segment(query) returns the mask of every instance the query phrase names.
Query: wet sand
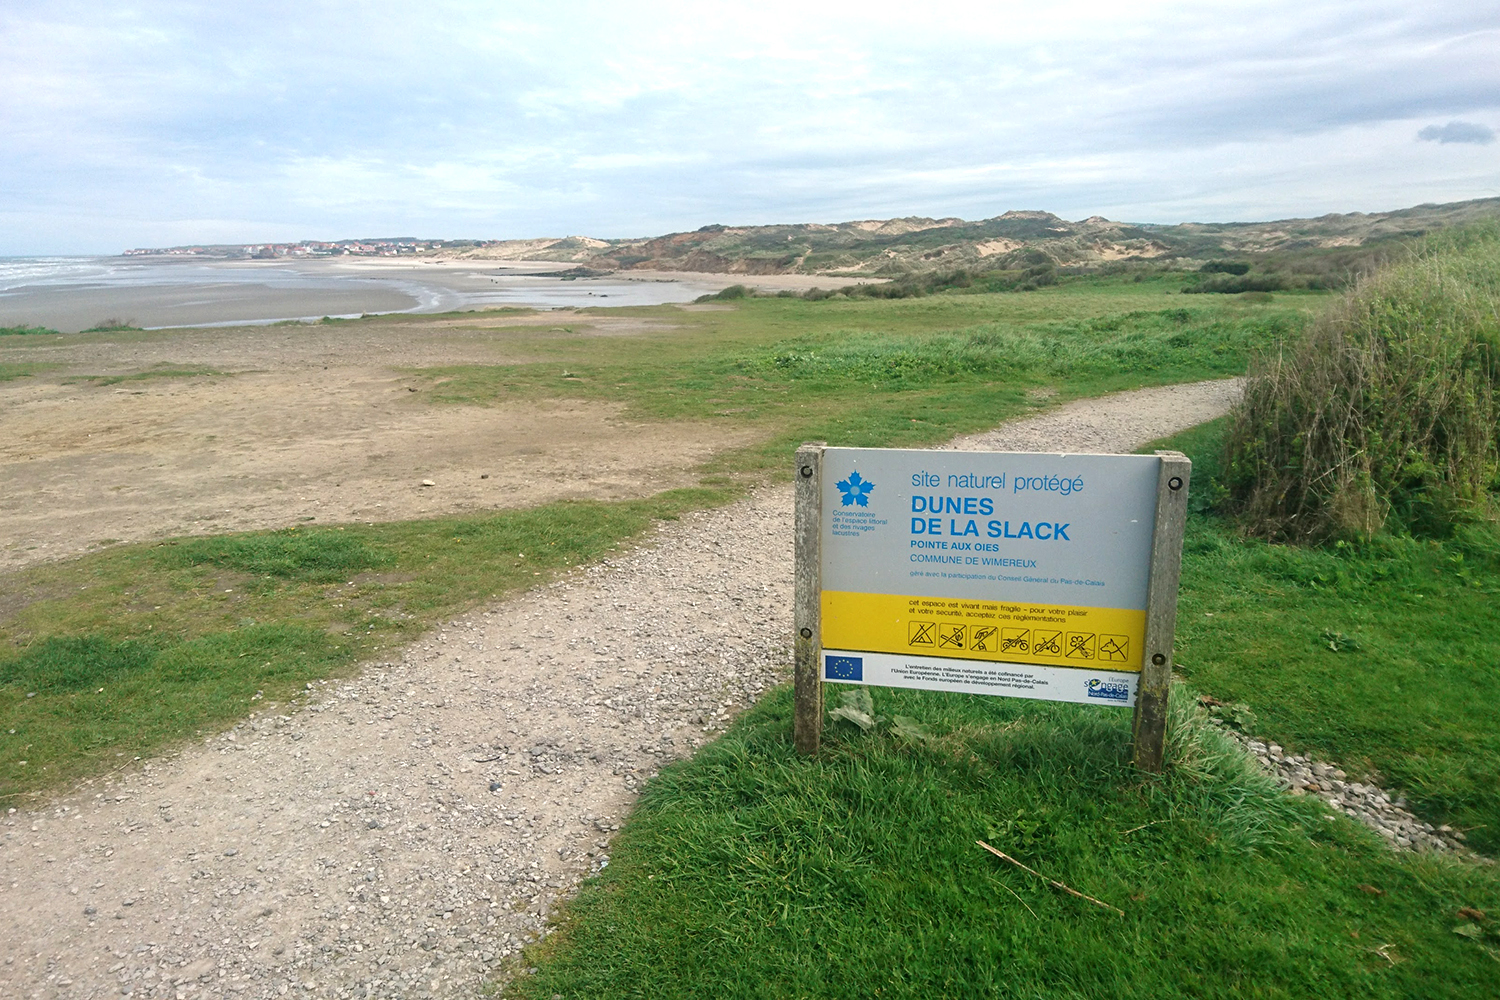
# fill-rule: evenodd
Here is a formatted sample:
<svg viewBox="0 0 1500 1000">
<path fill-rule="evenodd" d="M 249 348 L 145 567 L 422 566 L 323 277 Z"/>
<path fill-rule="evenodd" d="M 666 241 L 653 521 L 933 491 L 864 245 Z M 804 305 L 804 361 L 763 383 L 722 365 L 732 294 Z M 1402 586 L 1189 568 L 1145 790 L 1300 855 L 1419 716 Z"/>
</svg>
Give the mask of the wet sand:
<svg viewBox="0 0 1500 1000">
<path fill-rule="evenodd" d="M 629 271 L 593 278 L 566 279 L 548 276 L 568 267 L 555 262 L 427 258 L 360 258 L 284 259 L 267 261 L 135 256 L 129 257 L 59 259 L 55 261 L 0 261 L 0 326 L 38 325 L 73 333 L 112 318 L 146 328 L 243 324 L 389 313 L 429 313 L 517 306 L 540 308 L 655 305 L 686 302 L 739 282 L 766 291 L 832 288 L 851 282 L 848 278 L 800 275 L 746 276 L 689 272 Z"/>
</svg>

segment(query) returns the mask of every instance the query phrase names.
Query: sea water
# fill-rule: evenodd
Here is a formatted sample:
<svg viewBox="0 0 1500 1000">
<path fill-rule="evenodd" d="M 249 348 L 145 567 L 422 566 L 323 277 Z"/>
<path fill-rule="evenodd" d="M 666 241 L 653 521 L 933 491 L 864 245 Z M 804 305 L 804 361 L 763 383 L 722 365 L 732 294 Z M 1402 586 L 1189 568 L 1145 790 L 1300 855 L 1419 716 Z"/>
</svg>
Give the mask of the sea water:
<svg viewBox="0 0 1500 1000">
<path fill-rule="evenodd" d="M 501 261 L 359 258 L 232 260 L 192 257 L 0 257 L 0 326 L 27 324 L 75 331 L 107 318 L 131 321 L 144 328 L 254 324 L 387 313 L 431 313 L 511 306 L 546 308 L 655 305 L 688 301 L 725 284 L 725 280 L 636 277 L 561 278 L 544 274 L 565 265 L 519 265 Z"/>
</svg>

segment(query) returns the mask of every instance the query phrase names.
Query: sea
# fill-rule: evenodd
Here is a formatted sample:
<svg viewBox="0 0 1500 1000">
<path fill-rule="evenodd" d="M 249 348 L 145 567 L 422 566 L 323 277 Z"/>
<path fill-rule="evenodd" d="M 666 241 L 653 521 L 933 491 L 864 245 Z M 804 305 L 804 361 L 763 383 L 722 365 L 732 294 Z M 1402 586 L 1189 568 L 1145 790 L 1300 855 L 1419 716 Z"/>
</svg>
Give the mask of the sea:
<svg viewBox="0 0 1500 1000">
<path fill-rule="evenodd" d="M 549 309 L 600 306 L 642 306 L 687 302 L 733 282 L 727 275 L 663 275 L 647 272 L 589 278 L 556 277 L 563 265 L 552 263 L 352 257 L 233 260 L 186 256 L 0 257 L 0 326 L 32 325 L 72 332 L 113 320 L 148 329 L 195 326 L 231 326 L 392 313 L 437 313 L 511 306 Z"/>
</svg>

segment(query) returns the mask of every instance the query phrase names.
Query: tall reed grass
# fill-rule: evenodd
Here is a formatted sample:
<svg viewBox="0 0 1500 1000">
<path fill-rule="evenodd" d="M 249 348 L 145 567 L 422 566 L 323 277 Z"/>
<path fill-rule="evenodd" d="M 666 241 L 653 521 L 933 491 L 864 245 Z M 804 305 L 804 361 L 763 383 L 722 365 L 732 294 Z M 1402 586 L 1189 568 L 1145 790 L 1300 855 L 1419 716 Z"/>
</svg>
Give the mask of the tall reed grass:
<svg viewBox="0 0 1500 1000">
<path fill-rule="evenodd" d="M 1408 255 L 1364 276 L 1300 341 L 1261 356 L 1252 365 L 1244 399 L 1234 415 L 1226 449 L 1226 485 L 1233 505 L 1250 533 L 1274 539 L 1308 541 L 1371 536 L 1385 529 L 1443 537 L 1457 524 L 1496 516 L 1498 418 L 1500 414 L 1500 226 L 1492 224 L 1440 233 L 1419 243 Z"/>
</svg>

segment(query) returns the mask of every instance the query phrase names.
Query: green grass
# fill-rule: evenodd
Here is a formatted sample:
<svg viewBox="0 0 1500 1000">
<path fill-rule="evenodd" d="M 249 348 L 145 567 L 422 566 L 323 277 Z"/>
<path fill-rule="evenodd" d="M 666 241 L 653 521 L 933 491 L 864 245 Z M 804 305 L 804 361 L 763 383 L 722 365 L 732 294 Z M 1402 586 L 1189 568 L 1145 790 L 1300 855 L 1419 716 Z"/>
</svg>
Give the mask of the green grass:
<svg viewBox="0 0 1500 1000">
<path fill-rule="evenodd" d="M 161 363 L 151 368 L 132 373 L 101 375 L 84 375 L 70 376 L 64 381 L 71 382 L 90 382 L 100 386 L 116 385 L 121 383 L 166 378 L 216 377 L 231 374 L 211 367 L 195 365 L 176 365 L 168 363 Z"/>
<path fill-rule="evenodd" d="M 839 721 L 816 759 L 797 759 L 790 745 L 790 697 L 785 689 L 753 708 L 723 738 L 654 779 L 615 844 L 611 865 L 570 904 L 557 931 L 522 959 L 540 970 L 507 983 L 504 994 L 531 997 L 997 996 L 1002 997 L 1471 997 L 1500 991 L 1500 921 L 1460 918 L 1464 906 L 1490 912 L 1500 903 L 1500 873 L 1468 862 L 1393 854 L 1372 833 L 1310 801 L 1283 794 L 1194 709 L 1192 689 L 1174 688 L 1171 769 L 1159 778 L 1130 770 L 1128 713 L 1085 707 L 874 688 L 876 713 L 916 719 L 931 735 L 904 737 L 889 723 L 866 735 Z M 1221 423 L 1164 442 L 1194 455 L 1197 496 L 1186 548 L 1179 643 L 1184 668 L 1202 691 L 1252 703 L 1263 735 L 1359 766 L 1362 747 L 1398 782 L 1421 770 L 1483 815 L 1495 786 L 1493 615 L 1483 593 L 1500 579 L 1497 565 L 1436 546 L 1394 542 L 1380 550 L 1295 550 L 1242 541 L 1211 513 Z M 979 838 L 1083 892 L 1126 910 L 1123 919 L 1058 891 L 980 851 Z M 1449 608 L 1464 627 L 1443 626 L 1445 639 L 1413 654 L 1376 637 L 1433 633 Z M 1334 653 L 1319 636 L 1330 627 L 1356 636 L 1360 650 Z M 1411 593 L 1414 578 L 1436 603 Z M 1407 690 L 1386 690 L 1399 675 Z"/>
<path fill-rule="evenodd" d="M 33 376 L 39 373 L 59 367 L 57 364 L 17 362 L 0 362 L 0 383 Z"/>
<path fill-rule="evenodd" d="M 1106 389 L 1238 372 L 1252 347 L 1301 327 L 1316 299 L 1272 306 L 1177 305 L 1176 283 L 1095 280 L 1068 283 L 1033 293 L 938 295 L 904 301 L 746 299 L 732 311 L 692 312 L 670 307 L 564 313 L 554 329 L 476 325 L 468 334 L 513 342 L 527 364 L 422 371 L 436 403 L 572 397 L 619 403 L 633 419 L 727 421 L 753 430 L 754 444 L 700 469 L 705 489 L 623 504 L 565 504 L 483 518 L 325 528 L 182 540 L 164 545 L 122 547 L 0 578 L 0 795 L 47 790 L 237 719 L 259 700 L 278 701 L 486 598 L 544 579 L 558 568 L 596 557 L 658 517 L 732 496 L 737 484 L 781 471 L 792 444 L 811 437 L 852 445 L 923 444 L 992 424 L 1031 405 L 1028 389 L 1054 387 L 1062 398 Z M 166 364 L 137 373 L 90 377 L 105 384 L 154 378 L 222 375 L 211 368 Z M 644 321 L 639 334 L 602 336 L 588 328 L 600 315 Z M 90 676 L 92 662 L 113 679 L 96 684 L 63 680 Z"/>
<path fill-rule="evenodd" d="M 0 795 L 10 797 L 60 786 L 114 766 L 115 761 L 155 753 L 185 737 L 232 722 L 268 703 L 283 704 L 311 682 L 345 672 L 358 663 L 404 643 L 435 623 L 485 600 L 544 582 L 566 568 L 599 558 L 658 519 L 730 499 L 730 492 L 699 489 L 666 493 L 650 499 L 615 503 L 563 503 L 485 516 L 230 535 L 127 546 L 10 575 L 0 581 Z"/>
<path fill-rule="evenodd" d="M 18 326 L 0 326 L 0 336 L 18 336 L 58 334 L 58 330 L 39 326 L 20 325 Z"/>
<path fill-rule="evenodd" d="M 614 845 L 611 865 L 570 904 L 560 929 L 522 960 L 540 971 L 507 984 L 503 995 L 527 997 L 977 997 L 1474 997 L 1500 990 L 1495 938 L 1477 941 L 1453 933 L 1460 907 L 1500 905 L 1500 878 L 1480 866 L 1393 855 L 1353 823 L 1279 792 L 1178 701 L 1178 766 L 1164 778 L 1144 777 L 1127 766 L 1128 714 L 1116 710 L 889 690 L 875 691 L 877 712 L 916 716 L 935 735 L 909 742 L 885 728 L 867 736 L 840 722 L 815 760 L 798 759 L 790 746 L 790 697 L 784 689 L 747 712 L 724 737 L 654 779 Z M 1124 918 L 1062 893 L 979 849 L 981 838 L 1051 877 L 1124 910 Z"/>
<path fill-rule="evenodd" d="M 658 326 L 636 336 L 597 336 L 587 329 L 594 311 L 579 312 L 547 332 L 533 327 L 497 331 L 515 337 L 535 360 L 524 364 L 443 366 L 418 370 L 432 401 L 467 404 L 564 397 L 622 403 L 631 419 L 709 421 L 756 430 L 756 443 L 719 459 L 716 468 L 760 474 L 783 463 L 791 445 L 816 438 L 854 446 L 919 446 L 989 426 L 1028 408 L 1027 391 L 1045 387 L 1064 399 L 1138 386 L 1241 374 L 1252 352 L 1298 332 L 1323 298 L 1308 295 L 1285 297 L 1272 303 L 1200 302 L 1174 296 L 1179 281 L 1131 282 L 1091 278 L 1023 294 L 947 294 L 904 300 L 855 299 L 812 301 L 771 297 L 742 299 L 723 311 L 687 312 L 671 307 L 610 310 L 609 315 L 635 316 Z"/>
<path fill-rule="evenodd" d="M 1249 703 L 1263 735 L 1401 789 L 1424 818 L 1468 830 L 1470 842 L 1489 853 L 1500 851 L 1500 607 L 1500 536 L 1493 527 L 1469 526 L 1444 542 L 1385 536 L 1369 543 L 1307 547 L 1276 545 L 1242 538 L 1227 521 L 1201 513 L 1190 521 L 1185 547 L 1178 631 L 1179 668 L 1197 687 L 1223 700 Z M 1223 420 L 1179 438 L 1177 444 L 1196 456 L 1194 489 L 1201 497 L 1223 492 L 1215 484 Z M 1322 633 L 1345 633 L 1358 647 L 1334 651 Z"/>
</svg>

